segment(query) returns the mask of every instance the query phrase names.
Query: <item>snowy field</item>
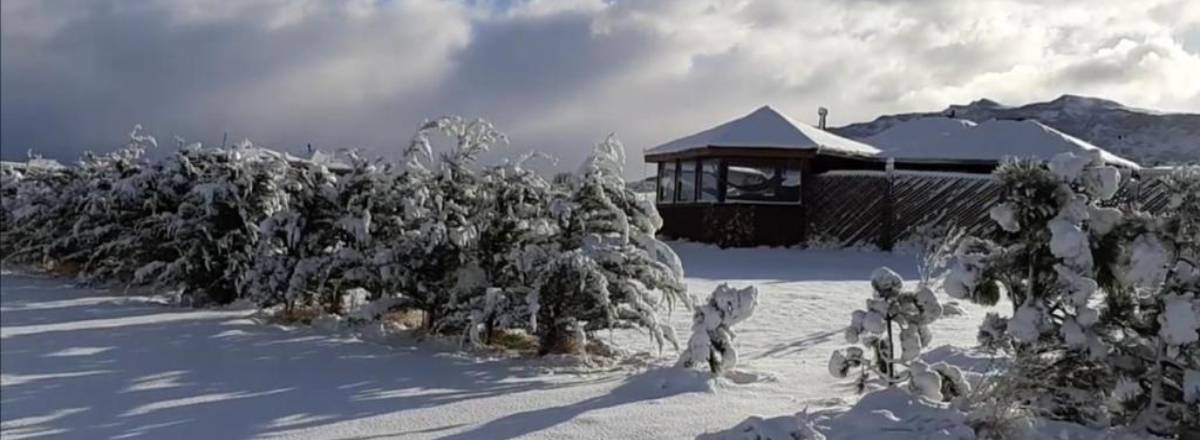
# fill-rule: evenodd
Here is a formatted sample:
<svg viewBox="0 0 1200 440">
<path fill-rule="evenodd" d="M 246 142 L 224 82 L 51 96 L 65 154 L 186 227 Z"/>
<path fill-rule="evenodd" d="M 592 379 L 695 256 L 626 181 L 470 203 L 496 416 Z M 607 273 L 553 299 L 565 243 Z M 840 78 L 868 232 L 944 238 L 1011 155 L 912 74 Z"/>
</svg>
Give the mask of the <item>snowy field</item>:
<svg viewBox="0 0 1200 440">
<path fill-rule="evenodd" d="M 913 256 L 851 250 L 721 249 L 689 243 L 672 243 L 684 262 L 690 294 L 704 297 L 720 282 L 758 285 L 760 304 L 754 317 L 736 327 L 741 362 L 729 379 L 710 385 L 705 375 L 668 368 L 677 355 L 674 351 L 618 368 L 588 369 L 557 367 L 538 359 L 481 359 L 403 340 L 364 342 L 342 333 L 264 325 L 250 319 L 251 310 L 194 310 L 165 306 L 158 298 L 76 287 L 62 279 L 6 273 L 0 276 L 2 304 L 2 433 L 3 439 L 40 438 L 328 438 L 333 439 L 402 438 L 484 439 L 499 438 L 688 438 L 733 427 L 751 415 L 776 416 L 847 405 L 857 399 L 847 380 L 833 379 L 825 368 L 831 352 L 846 345 L 841 334 L 854 310 L 871 294 L 867 278 L 874 267 L 888 265 L 910 280 L 916 278 Z M 976 329 L 986 309 L 964 304 L 965 314 L 936 321 L 933 345 L 973 346 Z M 676 310 L 672 320 L 678 334 L 686 337 L 691 311 Z M 639 336 L 639 346 L 653 353 L 649 340 Z"/>
</svg>

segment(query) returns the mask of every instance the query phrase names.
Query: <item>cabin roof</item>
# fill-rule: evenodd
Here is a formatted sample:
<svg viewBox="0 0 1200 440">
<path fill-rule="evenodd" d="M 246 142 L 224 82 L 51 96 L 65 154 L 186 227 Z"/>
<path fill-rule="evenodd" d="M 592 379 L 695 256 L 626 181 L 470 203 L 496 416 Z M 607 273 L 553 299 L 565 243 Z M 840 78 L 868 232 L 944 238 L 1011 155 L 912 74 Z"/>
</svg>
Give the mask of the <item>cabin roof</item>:
<svg viewBox="0 0 1200 440">
<path fill-rule="evenodd" d="M 768 106 L 763 106 L 745 116 L 697 133 L 659 145 L 645 152 L 646 155 L 658 155 L 682 152 L 687 150 L 711 147 L 797 150 L 805 150 L 844 156 L 877 156 L 881 150 L 869 145 L 835 135 L 824 130 L 793 120 Z"/>
<path fill-rule="evenodd" d="M 8 161 L 0 161 L 0 167 L 21 170 L 37 169 L 48 170 L 59 170 L 67 168 L 62 164 L 54 159 L 32 158 L 22 162 Z"/>
<path fill-rule="evenodd" d="M 1108 164 L 1134 169 L 1141 168 L 1138 164 L 1094 145 L 1033 120 L 989 120 L 978 124 L 973 121 L 940 117 L 930 117 L 905 121 L 864 140 L 884 151 L 881 156 L 894 158 L 899 162 L 935 162 L 950 163 L 995 162 L 1007 157 L 1034 158 L 1047 160 L 1060 153 L 1070 152 L 1078 154 L 1098 150 L 1102 158 Z"/>
</svg>

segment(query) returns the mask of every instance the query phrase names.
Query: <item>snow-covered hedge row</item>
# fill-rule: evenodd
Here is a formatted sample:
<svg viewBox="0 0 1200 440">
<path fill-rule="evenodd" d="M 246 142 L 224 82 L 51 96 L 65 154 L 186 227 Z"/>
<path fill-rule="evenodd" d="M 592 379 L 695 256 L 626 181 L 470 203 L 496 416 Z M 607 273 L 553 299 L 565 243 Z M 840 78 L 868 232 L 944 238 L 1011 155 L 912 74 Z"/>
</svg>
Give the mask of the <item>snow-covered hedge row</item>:
<svg viewBox="0 0 1200 440">
<path fill-rule="evenodd" d="M 488 122 L 446 116 L 420 126 L 402 163 L 377 162 L 347 154 L 348 170 L 336 173 L 320 162 L 301 160 L 245 142 L 226 149 L 184 144 L 165 159 L 150 161 L 143 153 L 158 143 L 136 127 L 129 145 L 113 154 L 85 156 L 78 165 L 62 170 L 8 170 L 3 174 L 1 251 L 5 262 L 41 265 L 97 281 L 155 285 L 180 289 L 193 304 L 224 303 L 247 298 L 263 306 L 318 307 L 330 313 L 342 313 L 348 291 L 365 295 L 375 314 L 392 308 L 421 311 L 428 331 L 462 333 L 470 343 L 485 343 L 495 330 L 521 328 L 542 337 L 544 351 L 598 329 L 625 326 L 643 327 L 659 343 L 672 336 L 658 320 L 658 309 L 688 300 L 682 280 L 682 267 L 672 250 L 654 237 L 662 222 L 652 202 L 627 189 L 622 176 L 624 149 L 614 138 L 603 141 L 577 172 L 548 181 L 522 166 L 528 157 L 495 166 L 478 166 L 479 154 L 508 141 Z M 454 145 L 435 155 L 434 142 L 443 137 Z"/>
</svg>

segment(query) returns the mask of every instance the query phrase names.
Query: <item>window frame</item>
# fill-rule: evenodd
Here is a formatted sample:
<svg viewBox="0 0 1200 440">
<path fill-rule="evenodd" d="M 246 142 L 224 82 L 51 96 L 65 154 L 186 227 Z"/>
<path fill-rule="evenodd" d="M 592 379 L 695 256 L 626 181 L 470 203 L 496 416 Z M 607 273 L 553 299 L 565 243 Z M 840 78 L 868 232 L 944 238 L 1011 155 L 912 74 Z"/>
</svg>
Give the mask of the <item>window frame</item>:
<svg viewBox="0 0 1200 440">
<path fill-rule="evenodd" d="M 734 204 L 792 205 L 803 205 L 803 178 L 804 172 L 803 167 L 783 161 L 755 159 L 729 158 L 721 162 L 721 203 Z M 728 171 L 729 167 L 747 167 L 761 169 L 770 169 L 775 170 L 772 178 L 777 177 L 782 180 L 788 171 L 794 171 L 800 174 L 800 185 L 795 200 L 778 200 L 780 197 L 779 193 L 783 186 L 783 180 L 780 181 L 779 185 L 775 187 L 775 200 L 751 200 L 732 198 L 728 195 L 729 186 Z"/>
<path fill-rule="evenodd" d="M 676 168 L 677 178 L 675 182 L 675 199 L 676 203 L 698 203 L 698 199 L 699 189 L 697 185 L 699 179 L 697 173 L 699 171 L 700 159 L 684 159 L 676 161 Z M 684 201 L 685 187 L 685 181 L 686 165 L 691 165 L 692 171 L 690 198 Z"/>
<path fill-rule="evenodd" d="M 724 161 L 719 158 L 702 158 L 697 160 L 697 182 L 696 203 L 715 204 L 722 203 L 724 188 L 722 176 L 723 172 Z M 706 174 L 705 165 L 715 164 L 715 168 L 714 183 L 716 192 L 713 199 L 704 199 L 705 191 L 705 178 Z"/>
<path fill-rule="evenodd" d="M 678 166 L 677 161 L 663 161 L 658 163 L 658 172 L 656 175 L 656 202 L 662 204 L 671 204 L 675 203 L 677 186 L 676 182 L 678 178 Z M 665 176 L 667 166 L 671 166 L 671 176 Z M 666 192 L 669 187 L 671 191 L 668 198 Z M 664 178 L 670 180 L 664 185 Z"/>
</svg>

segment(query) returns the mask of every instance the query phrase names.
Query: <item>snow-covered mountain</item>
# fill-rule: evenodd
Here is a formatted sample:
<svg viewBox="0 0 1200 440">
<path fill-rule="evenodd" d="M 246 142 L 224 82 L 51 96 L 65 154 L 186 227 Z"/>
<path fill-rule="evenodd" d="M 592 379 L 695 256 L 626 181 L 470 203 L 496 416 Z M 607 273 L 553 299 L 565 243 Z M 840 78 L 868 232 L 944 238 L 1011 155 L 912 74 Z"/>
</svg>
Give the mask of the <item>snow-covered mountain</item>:
<svg viewBox="0 0 1200 440">
<path fill-rule="evenodd" d="M 939 112 L 907 113 L 882 116 L 870 122 L 852 124 L 830 129 L 836 134 L 857 139 L 869 138 L 903 121 L 932 116 L 946 116 L 980 122 L 995 119 L 1020 120 L 1033 120 L 1145 165 L 1186 162 L 1200 163 L 1200 113 L 1168 113 L 1125 106 L 1114 101 L 1073 95 L 1064 95 L 1051 101 L 1017 106 L 1006 106 L 987 99 L 981 99 L 965 105 L 953 105 Z"/>
</svg>

